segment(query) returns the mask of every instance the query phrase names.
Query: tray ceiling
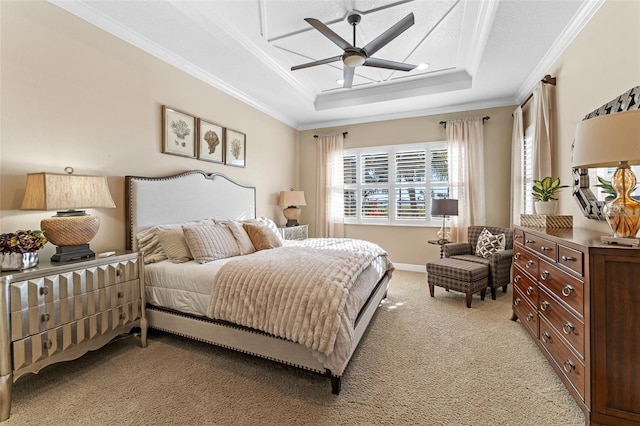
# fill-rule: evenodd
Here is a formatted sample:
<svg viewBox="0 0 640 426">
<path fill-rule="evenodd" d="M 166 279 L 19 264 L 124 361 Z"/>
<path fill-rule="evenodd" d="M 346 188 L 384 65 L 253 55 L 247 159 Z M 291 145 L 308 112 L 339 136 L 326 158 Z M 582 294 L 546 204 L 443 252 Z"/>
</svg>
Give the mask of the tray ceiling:
<svg viewBox="0 0 640 426">
<path fill-rule="evenodd" d="M 227 1 L 84 1 L 50 0 L 56 5 L 298 129 L 318 128 L 345 124 L 509 105 L 521 103 L 548 68 L 600 6 L 602 0 L 442 0 L 362 1 L 358 0 L 320 1 L 262 0 Z M 310 17 L 320 20 L 349 43 L 353 43 L 353 31 L 346 18 L 354 11 L 363 17 L 356 29 L 356 45 L 361 48 L 411 12 L 415 17 L 415 24 L 372 56 L 378 58 L 415 64 L 428 64 L 427 68 L 407 72 L 360 66 L 355 69 L 353 89 L 342 88 L 337 81 L 343 77 L 342 61 L 294 71 L 291 66 L 343 54 L 342 50 L 303 20 Z"/>
</svg>

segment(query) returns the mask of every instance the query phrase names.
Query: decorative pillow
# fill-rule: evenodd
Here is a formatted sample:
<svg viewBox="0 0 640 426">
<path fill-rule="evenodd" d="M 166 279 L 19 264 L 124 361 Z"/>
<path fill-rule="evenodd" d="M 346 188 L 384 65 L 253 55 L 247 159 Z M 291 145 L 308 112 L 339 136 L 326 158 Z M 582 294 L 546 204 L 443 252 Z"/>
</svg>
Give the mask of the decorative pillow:
<svg viewBox="0 0 640 426">
<path fill-rule="evenodd" d="M 281 247 L 283 244 L 280 238 L 269 226 L 250 223 L 244 223 L 243 226 L 252 242 L 256 250 L 272 249 L 273 248 Z"/>
<path fill-rule="evenodd" d="M 179 229 L 162 229 L 157 232 L 159 243 L 168 259 L 174 263 L 183 263 L 192 260 L 192 254 L 186 242 L 182 229 L 178 228 Z"/>
<path fill-rule="evenodd" d="M 137 249 L 143 253 L 144 261 L 145 264 L 153 263 L 162 261 L 168 258 L 159 242 L 158 233 L 160 230 L 173 229 L 181 229 L 183 225 L 211 225 L 215 222 L 210 219 L 203 219 L 198 221 L 194 221 L 177 224 L 160 225 L 148 228 L 138 232 L 136 235 L 137 243 Z"/>
<path fill-rule="evenodd" d="M 504 233 L 496 235 L 491 234 L 485 227 L 480 233 L 476 247 L 476 255 L 484 258 L 488 258 L 494 253 L 501 250 L 505 250 L 505 235 Z"/>
<path fill-rule="evenodd" d="M 218 223 L 210 226 L 183 226 L 184 236 L 193 256 L 194 260 L 200 263 L 204 263 L 216 260 L 240 255 L 240 250 L 238 244 L 229 227 L 225 224 Z"/>
<path fill-rule="evenodd" d="M 241 223 L 229 219 L 226 223 L 231 231 L 239 247 L 240 255 L 250 254 L 255 252 L 256 250 L 249 236 L 244 228 Z"/>
<path fill-rule="evenodd" d="M 268 218 L 264 217 L 257 217 L 259 218 L 246 220 L 242 223 L 246 223 L 262 225 L 269 227 L 276 235 L 277 238 L 282 242 L 284 241 L 283 237 L 282 237 L 278 228 L 274 221 Z"/>
</svg>

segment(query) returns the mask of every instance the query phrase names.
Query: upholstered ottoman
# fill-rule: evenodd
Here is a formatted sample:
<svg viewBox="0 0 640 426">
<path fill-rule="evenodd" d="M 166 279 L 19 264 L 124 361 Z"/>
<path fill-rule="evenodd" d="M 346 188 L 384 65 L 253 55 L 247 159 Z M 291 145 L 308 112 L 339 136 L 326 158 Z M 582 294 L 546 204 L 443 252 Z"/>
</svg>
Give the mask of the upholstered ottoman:
<svg viewBox="0 0 640 426">
<path fill-rule="evenodd" d="M 448 290 L 453 290 L 462 292 L 466 294 L 466 304 L 469 309 L 471 306 L 472 295 L 477 292 L 480 292 L 481 300 L 484 300 L 488 283 L 488 269 L 487 265 L 461 260 L 449 258 L 435 260 L 427 263 L 426 267 L 428 278 L 428 283 L 431 297 L 434 297 L 434 286 L 443 287 Z"/>
</svg>

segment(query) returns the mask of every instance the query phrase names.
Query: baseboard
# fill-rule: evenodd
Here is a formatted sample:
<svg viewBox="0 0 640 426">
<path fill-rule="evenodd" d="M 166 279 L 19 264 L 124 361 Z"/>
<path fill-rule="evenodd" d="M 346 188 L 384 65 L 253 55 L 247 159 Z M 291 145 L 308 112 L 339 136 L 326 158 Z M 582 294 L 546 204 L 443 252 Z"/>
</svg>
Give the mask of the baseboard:
<svg viewBox="0 0 640 426">
<path fill-rule="evenodd" d="M 393 262 L 393 264 L 397 270 L 409 271 L 414 272 L 421 272 L 426 273 L 426 267 L 424 264 L 420 265 L 397 263 Z"/>
</svg>

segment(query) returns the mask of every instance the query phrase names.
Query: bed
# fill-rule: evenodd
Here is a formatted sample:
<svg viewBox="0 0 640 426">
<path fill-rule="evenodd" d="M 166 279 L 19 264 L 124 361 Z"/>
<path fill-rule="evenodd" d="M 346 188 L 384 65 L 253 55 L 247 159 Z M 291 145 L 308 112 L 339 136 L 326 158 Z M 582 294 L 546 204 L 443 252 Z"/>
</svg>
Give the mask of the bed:
<svg viewBox="0 0 640 426">
<path fill-rule="evenodd" d="M 146 300 L 146 318 L 149 327 L 279 362 L 326 376 L 331 380 L 332 393 L 340 394 L 341 377 L 387 290 L 393 267 L 385 252 L 374 244 L 358 240 L 313 238 L 301 241 L 274 241 L 278 229 L 270 219 L 256 217 L 256 188 L 239 184 L 219 173 L 209 174 L 198 170 L 160 177 L 126 176 L 127 249 L 143 251 L 144 262 L 142 266 Z M 191 249 L 191 257 L 180 258 L 180 250 L 174 250 L 172 243 L 178 233 Z M 244 233 L 248 234 L 255 248 L 265 244 L 268 250 L 248 250 Z M 228 234 L 237 239 L 237 246 L 227 242 Z M 236 251 L 231 255 L 220 255 L 227 250 Z M 161 247 L 170 248 L 165 254 Z"/>
</svg>

